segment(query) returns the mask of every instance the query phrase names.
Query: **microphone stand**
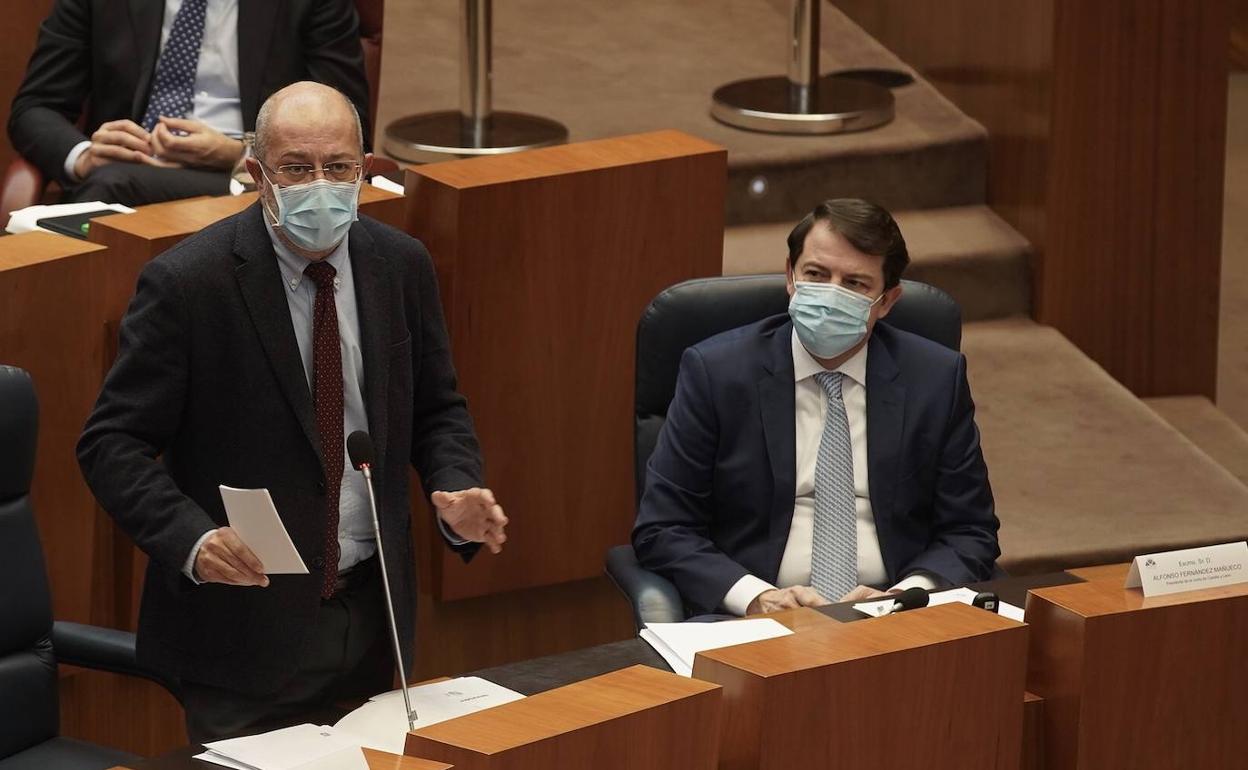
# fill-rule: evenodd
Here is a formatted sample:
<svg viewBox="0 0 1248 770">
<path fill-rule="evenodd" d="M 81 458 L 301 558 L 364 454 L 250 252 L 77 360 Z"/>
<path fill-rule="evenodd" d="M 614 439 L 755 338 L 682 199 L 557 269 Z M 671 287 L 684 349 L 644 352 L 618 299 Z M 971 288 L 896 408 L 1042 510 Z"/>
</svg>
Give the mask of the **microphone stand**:
<svg viewBox="0 0 1248 770">
<path fill-rule="evenodd" d="M 402 692 L 409 732 L 414 731 L 414 722 L 418 717 L 411 705 L 407 679 L 402 659 L 401 648 L 398 636 L 393 603 L 388 577 L 371 474 L 371 465 L 363 462 L 359 467 L 365 477 L 379 559 L 390 629 L 395 656 L 395 660 L 400 675 Z"/>
</svg>

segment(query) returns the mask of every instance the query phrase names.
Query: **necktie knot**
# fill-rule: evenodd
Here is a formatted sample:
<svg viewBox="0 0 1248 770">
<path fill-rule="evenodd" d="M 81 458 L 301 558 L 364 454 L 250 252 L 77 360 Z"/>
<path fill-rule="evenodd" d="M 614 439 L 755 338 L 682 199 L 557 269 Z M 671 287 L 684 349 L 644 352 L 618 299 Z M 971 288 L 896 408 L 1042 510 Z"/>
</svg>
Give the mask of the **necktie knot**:
<svg viewBox="0 0 1248 770">
<path fill-rule="evenodd" d="M 325 288 L 332 288 L 334 279 L 337 271 L 333 266 L 323 261 L 310 263 L 304 270 L 305 276 L 309 278 L 317 285 L 318 289 Z"/>
<path fill-rule="evenodd" d="M 829 398 L 840 398 L 842 390 L 843 373 L 839 371 L 822 371 L 814 375 L 815 379 L 823 389 Z"/>
</svg>

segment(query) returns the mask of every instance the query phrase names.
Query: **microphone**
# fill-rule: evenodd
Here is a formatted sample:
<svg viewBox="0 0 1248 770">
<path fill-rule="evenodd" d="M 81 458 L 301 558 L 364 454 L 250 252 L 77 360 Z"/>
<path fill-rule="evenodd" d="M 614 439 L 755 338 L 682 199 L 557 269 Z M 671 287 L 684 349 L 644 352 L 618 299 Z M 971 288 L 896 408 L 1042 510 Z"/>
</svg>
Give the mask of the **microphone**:
<svg viewBox="0 0 1248 770">
<path fill-rule="evenodd" d="M 929 604 L 929 595 L 924 589 L 917 587 L 911 587 L 894 596 L 894 603 L 892 607 L 886 614 L 891 614 L 897 612 L 925 607 Z"/>
<path fill-rule="evenodd" d="M 346 441 L 346 447 L 350 461 L 356 470 L 361 470 L 366 466 L 371 468 L 375 461 L 374 449 L 370 437 L 365 431 L 357 430 L 349 435 Z"/>
<path fill-rule="evenodd" d="M 997 594 L 990 592 L 979 592 L 972 601 L 973 606 L 995 613 L 999 612 L 999 600 Z"/>
<path fill-rule="evenodd" d="M 407 679 L 403 664 L 395 617 L 394 606 L 388 579 L 371 472 L 375 459 L 374 447 L 369 434 L 364 431 L 356 431 L 347 436 L 346 445 L 351 464 L 356 470 L 361 471 L 366 481 L 370 509 L 372 517 L 389 622 L 394 650 L 396 666 L 400 675 L 402 691 L 409 731 L 414 731 L 414 721 L 418 718 L 411 705 Z"/>
</svg>

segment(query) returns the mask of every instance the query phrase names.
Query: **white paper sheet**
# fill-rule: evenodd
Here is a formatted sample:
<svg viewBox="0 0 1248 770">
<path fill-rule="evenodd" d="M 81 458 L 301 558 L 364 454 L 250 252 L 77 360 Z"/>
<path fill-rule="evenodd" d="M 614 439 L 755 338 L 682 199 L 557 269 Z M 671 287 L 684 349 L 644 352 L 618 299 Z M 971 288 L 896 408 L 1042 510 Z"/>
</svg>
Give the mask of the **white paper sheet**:
<svg viewBox="0 0 1248 770">
<path fill-rule="evenodd" d="M 765 618 L 707 623 L 648 623 L 640 634 L 668 663 L 675 673 L 688 677 L 692 676 L 693 662 L 698 652 L 784 636 L 792 634 L 791 630 L 774 620 Z"/>
<path fill-rule="evenodd" d="M 359 737 L 333 727 L 304 724 L 257 735 L 212 742 L 203 745 L 208 751 L 196 757 L 227 767 L 261 770 L 350 770 L 367 767 Z"/>
<path fill-rule="evenodd" d="M 101 211 L 111 211 L 119 213 L 134 213 L 135 209 L 119 204 L 111 204 L 96 201 L 68 204 L 36 205 L 12 211 L 6 227 L 7 232 L 14 234 L 39 230 L 45 232 L 52 232 L 35 224 L 40 219 Z"/>
<path fill-rule="evenodd" d="M 927 606 L 936 606 L 955 602 L 970 605 L 978 593 L 975 591 L 964 587 L 929 594 L 929 601 Z M 853 604 L 853 608 L 869 616 L 878 617 L 885 615 L 895 602 L 891 596 L 889 599 Z M 1016 606 L 1003 601 L 998 601 L 998 614 L 1009 619 L 1022 623 L 1024 619 L 1024 610 Z"/>
<path fill-rule="evenodd" d="M 222 485 L 219 488 L 230 525 L 261 561 L 267 574 L 307 574 L 308 570 L 290 538 L 277 512 L 267 489 L 238 489 Z"/>
<path fill-rule="evenodd" d="M 372 177 L 369 183 L 380 189 L 400 195 L 405 195 L 405 190 L 404 186 L 393 181 L 379 174 Z"/>
<path fill-rule="evenodd" d="M 477 677 L 463 677 L 440 682 L 408 688 L 412 706 L 419 718 L 414 724 L 419 728 L 521 699 L 524 695 Z M 361 739 L 364 746 L 402 755 L 408 729 L 401 689 L 374 696 L 370 701 L 345 716 L 334 725 L 336 729 L 347 731 Z"/>
</svg>

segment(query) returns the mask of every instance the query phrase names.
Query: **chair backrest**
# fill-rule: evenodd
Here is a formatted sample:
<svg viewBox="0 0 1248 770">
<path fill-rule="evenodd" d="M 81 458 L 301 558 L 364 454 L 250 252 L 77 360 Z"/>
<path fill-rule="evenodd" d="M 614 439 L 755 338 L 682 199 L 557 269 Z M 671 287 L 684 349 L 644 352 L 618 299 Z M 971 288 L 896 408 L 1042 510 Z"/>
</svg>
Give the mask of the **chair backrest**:
<svg viewBox="0 0 1248 770">
<path fill-rule="evenodd" d="M 46 570 L 29 496 L 34 467 L 37 433 L 37 403 L 31 378 L 23 369 L 0 365 L 0 694 L 0 759 L 59 735 L 58 684 L 51 640 L 52 616 Z"/>
<path fill-rule="evenodd" d="M 715 334 L 787 312 L 788 300 L 785 275 L 776 274 L 695 279 L 667 288 L 652 300 L 637 325 L 634 413 L 635 493 L 638 503 L 644 487 L 647 462 L 655 446 L 674 393 L 680 360 L 685 349 Z M 883 323 L 926 337 L 957 351 L 961 340 L 961 309 L 944 291 L 920 282 L 903 280 L 903 295 Z"/>
</svg>

